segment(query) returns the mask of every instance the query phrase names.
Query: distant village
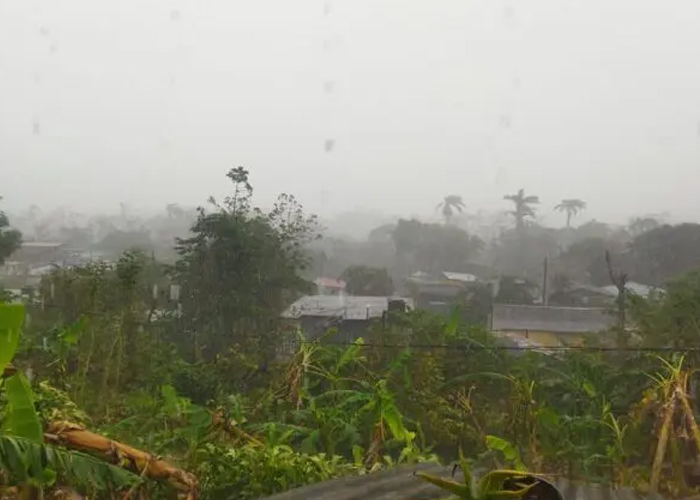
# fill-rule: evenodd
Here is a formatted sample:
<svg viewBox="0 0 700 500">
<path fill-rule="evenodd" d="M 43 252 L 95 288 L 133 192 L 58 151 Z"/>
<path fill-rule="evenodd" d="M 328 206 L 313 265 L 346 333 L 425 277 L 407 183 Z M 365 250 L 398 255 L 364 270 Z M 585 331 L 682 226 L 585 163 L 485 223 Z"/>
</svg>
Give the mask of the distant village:
<svg viewBox="0 0 700 500">
<path fill-rule="evenodd" d="M 500 279 L 472 274 L 446 271 L 438 274 L 417 272 L 407 278 L 407 287 L 410 292 L 407 296 L 376 297 L 372 296 L 353 296 L 345 293 L 346 284 L 341 280 L 325 277 L 315 279 L 316 294 L 302 297 L 283 312 L 283 318 L 299 326 L 310 337 L 320 336 L 331 326 L 337 326 L 339 333 L 338 340 L 351 341 L 363 335 L 372 321 L 380 319 L 391 310 L 422 309 L 448 315 L 458 303 L 460 297 L 468 297 L 471 291 L 484 286 L 490 290 L 494 299 L 498 294 Z M 493 303 L 487 327 L 508 346 L 541 349 L 581 345 L 587 337 L 608 330 L 616 324 L 614 310 L 618 291 L 615 286 L 597 287 L 589 285 L 572 286 L 567 292 L 568 298 L 581 306 L 560 306 L 544 304 L 539 287 L 533 297 L 534 305 L 504 304 Z M 627 286 L 629 292 L 646 298 L 653 288 L 630 281 Z"/>
<path fill-rule="evenodd" d="M 350 342 L 364 335 L 373 321 L 380 320 L 393 310 L 420 309 L 448 315 L 462 302 L 477 290 L 487 289 L 494 300 L 498 295 L 501 279 L 490 275 L 486 269 L 482 267 L 481 274 L 445 271 L 440 273 L 416 272 L 405 278 L 405 295 L 381 296 L 360 296 L 348 294 L 344 280 L 331 277 L 317 277 L 313 283 L 316 292 L 300 298 L 280 314 L 286 323 L 301 329 L 308 338 L 320 337 L 331 327 L 337 328 L 336 341 Z M 542 287 L 531 288 L 533 305 L 493 303 L 486 324 L 489 330 L 506 344 L 516 347 L 543 349 L 554 347 L 579 345 L 590 335 L 609 330 L 616 322 L 614 311 L 618 290 L 614 285 L 602 287 L 575 284 L 568 287 L 564 297 L 557 297 L 577 306 L 563 306 L 544 303 Z M 19 297 L 31 297 L 44 275 L 58 268 L 80 266 L 105 257 L 100 253 L 71 248 L 62 242 L 24 242 L 2 265 L 0 279 L 8 291 Z M 653 291 L 662 291 L 639 283 L 629 282 L 625 285 L 629 292 L 646 298 Z"/>
</svg>

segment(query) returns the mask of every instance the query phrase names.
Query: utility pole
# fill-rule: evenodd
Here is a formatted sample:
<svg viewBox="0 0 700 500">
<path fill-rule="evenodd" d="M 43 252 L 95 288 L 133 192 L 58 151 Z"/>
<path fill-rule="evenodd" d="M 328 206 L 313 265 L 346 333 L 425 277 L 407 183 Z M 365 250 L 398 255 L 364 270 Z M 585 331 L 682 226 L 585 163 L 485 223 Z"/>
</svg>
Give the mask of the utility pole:
<svg viewBox="0 0 700 500">
<path fill-rule="evenodd" d="M 544 306 L 548 306 L 548 255 L 544 259 L 544 271 L 542 291 L 542 301 Z"/>
</svg>

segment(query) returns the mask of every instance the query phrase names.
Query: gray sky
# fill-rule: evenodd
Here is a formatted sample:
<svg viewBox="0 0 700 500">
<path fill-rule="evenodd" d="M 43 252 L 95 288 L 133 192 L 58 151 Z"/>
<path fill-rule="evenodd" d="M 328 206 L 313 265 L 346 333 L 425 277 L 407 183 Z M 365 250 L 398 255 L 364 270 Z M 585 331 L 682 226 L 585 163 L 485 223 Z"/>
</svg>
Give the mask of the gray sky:
<svg viewBox="0 0 700 500">
<path fill-rule="evenodd" d="M 72 205 L 78 209 L 116 209 L 120 201 L 151 209 L 172 201 L 193 205 L 225 192 L 225 170 L 240 163 L 250 168 L 258 202 L 267 205 L 281 190 L 296 194 L 310 210 L 331 213 L 363 207 L 395 213 L 430 212 L 445 194 L 461 194 L 470 210 L 506 208 L 502 195 L 522 187 L 542 198 L 544 214 L 562 197 L 579 197 L 589 202 L 588 216 L 624 222 L 632 214 L 667 211 L 676 217 L 695 219 L 700 207 L 696 178 L 700 161 L 700 3 L 696 0 L 441 0 L 213 0 L 203 1 L 0 0 L 0 163 L 5 207 Z M 328 139 L 334 140 L 331 152 L 323 150 Z"/>
</svg>

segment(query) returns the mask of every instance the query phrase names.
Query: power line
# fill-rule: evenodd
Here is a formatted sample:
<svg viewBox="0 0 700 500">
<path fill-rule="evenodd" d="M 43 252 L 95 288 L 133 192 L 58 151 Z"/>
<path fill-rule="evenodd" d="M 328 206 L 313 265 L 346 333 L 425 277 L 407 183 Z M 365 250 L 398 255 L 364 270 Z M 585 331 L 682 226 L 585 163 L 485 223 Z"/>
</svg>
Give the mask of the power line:
<svg viewBox="0 0 700 500">
<path fill-rule="evenodd" d="M 356 346 L 370 348 L 389 349 L 444 349 L 466 351 L 575 351 L 602 352 L 635 352 L 639 353 L 652 352 L 670 352 L 674 353 L 691 352 L 700 352 L 700 346 L 693 346 L 681 348 L 675 347 L 615 347 L 593 346 L 533 346 L 529 347 L 501 345 L 488 346 L 476 344 L 401 344 L 364 342 L 362 343 L 335 341 L 321 341 L 320 345 L 351 346 Z M 317 344 L 317 342 L 311 341 L 303 341 L 302 344 Z"/>
<path fill-rule="evenodd" d="M 662 346 L 626 347 L 604 346 L 554 346 L 542 345 L 524 346 L 502 345 L 486 345 L 475 343 L 409 343 L 367 342 L 358 343 L 351 341 L 328 340 L 319 338 L 315 340 L 304 340 L 297 343 L 304 345 L 319 345 L 343 347 L 357 346 L 363 348 L 384 349 L 449 350 L 466 352 L 471 351 L 482 351 L 539 352 L 543 353 L 552 352 L 618 352 L 641 353 L 685 353 L 700 352 L 700 346 L 674 347 Z M 147 328 L 162 328 L 166 326 L 155 321 L 147 322 L 128 320 L 129 325 Z M 76 312 L 77 316 L 105 318 L 112 317 L 108 313 L 89 312 Z M 56 304 L 45 304 L 41 306 L 36 306 L 61 311 L 67 311 L 67 307 Z"/>
</svg>

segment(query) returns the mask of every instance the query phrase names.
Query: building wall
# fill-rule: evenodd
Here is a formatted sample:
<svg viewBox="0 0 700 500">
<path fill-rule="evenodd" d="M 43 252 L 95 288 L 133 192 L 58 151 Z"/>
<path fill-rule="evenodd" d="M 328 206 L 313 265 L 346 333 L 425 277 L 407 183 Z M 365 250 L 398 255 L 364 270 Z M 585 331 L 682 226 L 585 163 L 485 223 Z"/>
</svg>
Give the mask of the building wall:
<svg viewBox="0 0 700 500">
<path fill-rule="evenodd" d="M 587 337 L 587 334 L 569 333 L 561 333 L 541 331 L 514 331 L 512 332 L 506 332 L 506 333 L 519 336 L 521 337 L 537 343 L 544 347 L 575 346 L 581 346 Z"/>
<path fill-rule="evenodd" d="M 310 317 L 303 317 L 299 319 L 285 321 L 281 340 L 277 349 L 279 358 L 287 358 L 297 350 L 298 346 L 298 338 L 296 332 L 297 329 L 301 329 L 307 341 L 313 340 L 327 333 L 325 326 L 327 322 L 327 318 Z M 373 321 L 381 321 L 379 320 L 346 320 L 341 322 L 335 327 L 338 330 L 336 335 L 330 336 L 325 339 L 329 342 L 349 343 L 354 341 L 361 337 L 366 337 L 367 331 Z"/>
<path fill-rule="evenodd" d="M 343 342 L 352 342 L 358 338 L 366 335 L 367 330 L 371 324 L 371 320 L 342 320 L 334 327 L 339 331 L 336 335 L 328 338 L 330 341 Z M 325 335 L 329 328 L 326 327 L 328 320 L 327 318 L 303 317 L 300 322 L 300 326 L 309 340 Z"/>
<path fill-rule="evenodd" d="M 345 294 L 344 289 L 335 287 L 326 287 L 321 285 L 317 285 L 317 294 L 327 296 L 344 296 Z"/>
</svg>

